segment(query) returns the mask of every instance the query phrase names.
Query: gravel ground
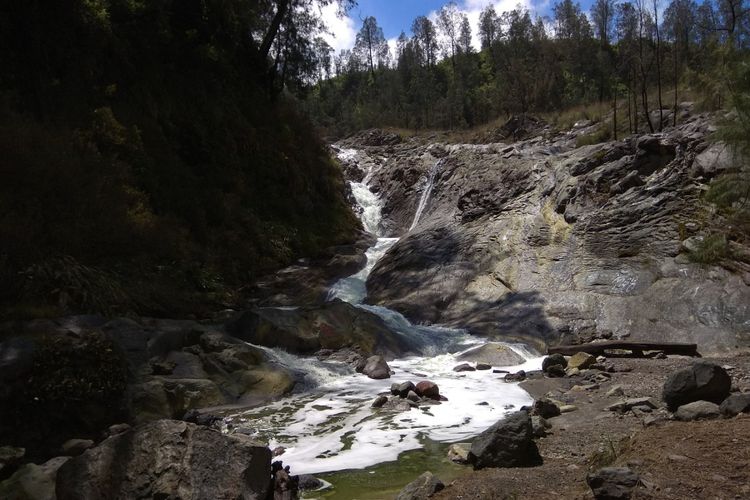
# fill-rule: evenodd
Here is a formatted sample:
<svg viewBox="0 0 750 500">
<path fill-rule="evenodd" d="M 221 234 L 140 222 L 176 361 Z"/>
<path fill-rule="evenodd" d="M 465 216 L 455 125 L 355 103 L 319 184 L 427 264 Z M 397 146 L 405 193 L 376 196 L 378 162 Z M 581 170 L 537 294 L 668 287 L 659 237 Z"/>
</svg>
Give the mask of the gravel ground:
<svg viewBox="0 0 750 500">
<path fill-rule="evenodd" d="M 606 360 L 617 370 L 608 380 L 597 371 L 587 371 L 576 377 L 559 379 L 539 378 L 525 381 L 522 386 L 535 398 L 545 397 L 576 406 L 576 410 L 548 420 L 552 425 L 549 435 L 536 441 L 545 462 L 541 467 L 528 468 L 469 470 L 432 499 L 542 499 L 546 498 L 589 499 L 594 498 L 585 481 L 586 473 L 604 466 L 629 466 L 640 474 L 641 480 L 632 497 L 638 499 L 721 499 L 750 498 L 750 414 L 728 419 L 697 422 L 672 421 L 661 400 L 662 385 L 670 373 L 693 362 L 692 358 L 670 357 L 666 359 L 615 358 Z M 726 367 L 733 380 L 733 390 L 750 391 L 750 353 L 741 353 L 730 357 L 705 358 Z M 605 408 L 622 398 L 651 397 L 660 407 L 648 413 L 640 412 L 621 415 Z M 606 395 L 615 385 L 622 388 L 622 396 Z"/>
</svg>

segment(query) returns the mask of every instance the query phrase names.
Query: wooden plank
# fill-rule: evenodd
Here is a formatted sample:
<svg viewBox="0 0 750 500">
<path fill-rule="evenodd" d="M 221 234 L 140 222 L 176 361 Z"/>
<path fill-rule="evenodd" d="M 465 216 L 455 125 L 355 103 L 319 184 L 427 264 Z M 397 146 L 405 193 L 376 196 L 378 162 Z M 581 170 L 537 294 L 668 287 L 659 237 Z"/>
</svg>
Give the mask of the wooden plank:
<svg viewBox="0 0 750 500">
<path fill-rule="evenodd" d="M 554 354 L 573 355 L 578 352 L 584 352 L 590 354 L 602 354 L 606 350 L 628 350 L 636 354 L 641 354 L 645 351 L 661 351 L 667 354 L 694 356 L 698 357 L 700 356 L 697 350 L 697 344 L 679 343 L 663 343 L 631 341 L 604 341 L 575 345 L 557 346 L 548 348 L 548 354 Z"/>
</svg>

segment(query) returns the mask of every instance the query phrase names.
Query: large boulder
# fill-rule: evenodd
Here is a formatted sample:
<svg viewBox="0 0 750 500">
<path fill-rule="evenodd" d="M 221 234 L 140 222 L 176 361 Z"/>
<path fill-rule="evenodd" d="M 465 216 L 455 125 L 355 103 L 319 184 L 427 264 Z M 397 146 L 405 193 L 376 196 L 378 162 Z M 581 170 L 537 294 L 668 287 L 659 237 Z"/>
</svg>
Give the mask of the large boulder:
<svg viewBox="0 0 750 500">
<path fill-rule="evenodd" d="M 727 372 L 717 364 L 705 361 L 699 361 L 688 367 L 675 372 L 668 377 L 663 387 L 662 397 L 670 411 L 674 411 L 680 406 L 696 401 L 708 401 L 719 404 L 729 395 L 731 387 L 731 379 Z"/>
<path fill-rule="evenodd" d="M 625 467 L 606 467 L 587 475 L 586 480 L 593 493 L 596 500 L 627 500 L 631 498 L 633 489 L 637 486 L 639 478 L 638 474 Z"/>
<path fill-rule="evenodd" d="M 505 344 L 493 342 L 485 343 L 487 344 L 472 348 L 456 356 L 456 360 L 488 364 L 494 366 L 514 366 L 524 363 L 525 359 Z"/>
<path fill-rule="evenodd" d="M 251 343 L 268 347 L 280 347 L 294 353 L 309 354 L 322 349 L 340 349 L 357 345 L 365 354 L 379 354 L 387 356 L 395 356 L 416 348 L 405 338 L 395 333 L 382 318 L 371 312 L 340 300 L 335 300 L 322 306 L 291 308 L 277 308 L 267 307 L 254 309 L 241 313 L 226 324 L 226 329 L 231 335 Z"/>
<path fill-rule="evenodd" d="M 436 383 L 429 381 L 424 380 L 416 383 L 415 391 L 418 396 L 435 400 L 440 400 L 441 398 L 439 387 Z"/>
<path fill-rule="evenodd" d="M 421 475 L 402 489 L 397 496 L 395 500 L 426 500 L 431 497 L 436 493 L 444 489 L 444 484 L 430 472 L 428 471 Z"/>
<path fill-rule="evenodd" d="M 364 374 L 370 378 L 375 379 L 383 379 L 390 378 L 390 368 L 385 360 L 382 356 L 376 355 L 368 358 L 362 372 Z"/>
<path fill-rule="evenodd" d="M 519 411 L 510 414 L 490 427 L 479 435 L 472 444 L 468 457 L 469 462 L 477 469 L 489 467 L 525 467 L 541 465 L 542 459 L 533 438 L 533 431 L 531 419 L 528 413 L 524 411 Z"/>
<path fill-rule="evenodd" d="M 179 421 L 159 420 L 112 437 L 63 465 L 57 474 L 57 500 L 97 500 L 103 498 L 121 499 L 130 498 L 180 498 L 184 500 L 195 500 L 208 498 L 239 499 L 265 499 L 270 486 L 271 468 L 271 451 L 265 446 L 259 445 L 243 435 L 225 435 L 202 426 Z"/>
<path fill-rule="evenodd" d="M 565 357 L 561 354 L 555 353 L 544 358 L 542 365 L 542 369 L 545 373 L 549 373 L 551 367 L 555 366 L 559 366 L 563 369 L 567 368 L 568 363 Z"/>
</svg>

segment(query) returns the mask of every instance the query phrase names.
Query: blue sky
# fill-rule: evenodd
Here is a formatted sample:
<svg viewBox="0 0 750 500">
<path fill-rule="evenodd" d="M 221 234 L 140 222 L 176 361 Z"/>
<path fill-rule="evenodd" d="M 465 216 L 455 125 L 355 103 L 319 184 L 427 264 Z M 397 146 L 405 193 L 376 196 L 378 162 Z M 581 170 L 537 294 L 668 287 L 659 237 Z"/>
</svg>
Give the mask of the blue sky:
<svg viewBox="0 0 750 500">
<path fill-rule="evenodd" d="M 354 42 L 354 38 L 361 25 L 364 18 L 371 15 L 377 19 L 379 25 L 383 28 L 385 36 L 392 41 L 396 39 L 402 30 L 409 35 L 412 21 L 419 15 L 431 16 L 449 0 L 358 0 L 358 4 L 344 20 L 335 17 L 333 5 L 324 9 L 323 16 L 333 34 L 327 37 L 329 42 L 337 51 L 343 48 L 351 48 Z M 512 9 L 520 4 L 536 14 L 541 15 L 550 15 L 551 7 L 556 0 L 457 0 L 458 8 L 466 12 L 475 32 L 479 14 L 487 4 L 493 4 L 498 13 Z M 579 2 L 583 10 L 587 11 L 594 0 L 584 0 Z"/>
</svg>

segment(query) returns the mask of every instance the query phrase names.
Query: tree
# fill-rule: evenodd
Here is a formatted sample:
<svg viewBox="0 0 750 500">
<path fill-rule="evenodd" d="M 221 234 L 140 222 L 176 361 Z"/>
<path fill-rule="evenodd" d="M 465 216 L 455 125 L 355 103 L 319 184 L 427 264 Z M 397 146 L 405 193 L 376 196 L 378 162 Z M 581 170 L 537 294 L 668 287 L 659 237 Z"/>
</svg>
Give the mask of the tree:
<svg viewBox="0 0 750 500">
<path fill-rule="evenodd" d="M 375 72 L 375 67 L 384 67 L 388 65 L 389 55 L 389 48 L 381 27 L 378 26 L 377 21 L 373 16 L 369 16 L 363 21 L 363 25 L 357 35 L 353 51 L 360 63 L 367 67 L 373 76 Z"/>
<path fill-rule="evenodd" d="M 450 56 L 452 64 L 455 65 L 455 56 L 457 51 L 459 36 L 461 25 L 461 15 L 455 2 L 451 1 L 443 6 L 438 12 L 437 23 L 443 38 L 443 44 L 445 56 Z"/>
<path fill-rule="evenodd" d="M 458 40 L 458 50 L 464 54 L 470 53 L 472 49 L 471 44 L 472 37 L 471 28 L 468 17 L 464 14 L 462 14 Z"/>
<path fill-rule="evenodd" d="M 596 0 L 592 7 L 591 14 L 596 35 L 602 46 L 609 45 L 612 32 L 612 27 L 615 17 L 615 12 L 616 0 Z"/>
<path fill-rule="evenodd" d="M 414 21 L 412 25 L 412 32 L 421 57 L 422 64 L 428 66 L 432 66 L 436 63 L 436 59 L 438 46 L 436 30 L 432 22 L 426 16 L 419 16 Z"/>
<path fill-rule="evenodd" d="M 479 24 L 478 29 L 480 42 L 482 50 L 491 49 L 494 43 L 499 40 L 502 35 L 500 21 L 494 8 L 490 3 L 480 14 L 479 19 Z"/>
</svg>

